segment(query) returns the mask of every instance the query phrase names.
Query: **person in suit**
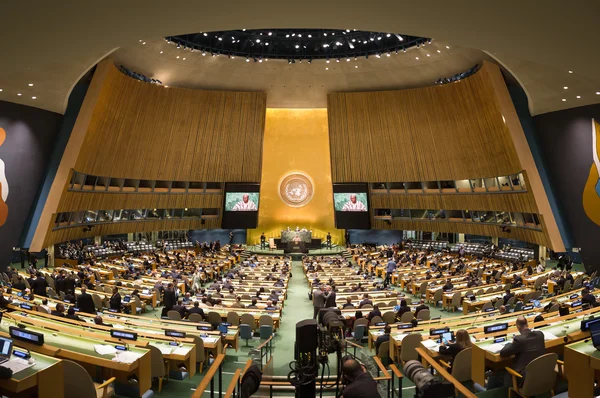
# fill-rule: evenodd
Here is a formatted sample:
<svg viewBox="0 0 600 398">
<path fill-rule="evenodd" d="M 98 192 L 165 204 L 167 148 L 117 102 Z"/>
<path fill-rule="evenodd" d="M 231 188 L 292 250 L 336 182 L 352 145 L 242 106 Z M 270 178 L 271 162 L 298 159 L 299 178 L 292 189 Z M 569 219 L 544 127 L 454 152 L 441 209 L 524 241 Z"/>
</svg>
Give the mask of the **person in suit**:
<svg viewBox="0 0 600 398">
<path fill-rule="evenodd" d="M 172 283 L 169 283 L 167 287 L 164 291 L 163 298 L 163 302 L 165 310 L 167 311 L 171 310 L 176 303 L 176 296 L 174 288 Z"/>
<path fill-rule="evenodd" d="M 359 304 L 359 308 L 361 308 L 365 305 L 373 305 L 372 299 L 371 301 L 369 298 L 369 296 L 366 292 L 364 296 L 363 295 L 363 300 L 361 300 Z"/>
<path fill-rule="evenodd" d="M 100 316 L 95 316 L 94 319 L 94 323 L 97 325 L 108 327 L 112 328 L 113 326 L 112 324 L 104 323 L 102 317 Z"/>
<path fill-rule="evenodd" d="M 109 301 L 111 309 L 116 310 L 120 312 L 121 310 L 121 296 L 118 290 L 118 287 L 114 287 L 112 295 Z"/>
<path fill-rule="evenodd" d="M 414 316 L 417 317 L 418 313 L 422 310 L 429 309 L 429 308 L 425 303 L 423 299 L 421 299 L 420 304 L 420 305 L 416 307 Z"/>
<path fill-rule="evenodd" d="M 68 301 L 70 303 L 75 303 L 76 301 L 76 296 L 74 295 L 72 290 L 68 290 L 65 295 L 64 298 L 64 300 Z"/>
<path fill-rule="evenodd" d="M 503 297 L 503 305 L 507 305 L 507 303 L 511 298 L 515 296 L 515 295 L 513 292 L 512 294 L 510 289 L 506 289 L 505 293 L 506 293 Z"/>
<path fill-rule="evenodd" d="M 523 284 L 523 280 L 521 276 L 516 274 L 514 274 L 513 277 L 514 278 L 513 280 L 512 287 L 515 288 L 521 287 Z"/>
<path fill-rule="evenodd" d="M 70 307 L 67 311 L 67 313 L 66 318 L 78 321 L 82 321 L 76 314 L 75 309 L 72 307 Z"/>
<path fill-rule="evenodd" d="M 181 298 L 177 301 L 177 304 L 172 307 L 172 310 L 176 311 L 180 313 L 182 319 L 186 319 L 185 318 L 187 314 L 187 310 L 185 306 L 183 306 L 183 302 Z"/>
<path fill-rule="evenodd" d="M 400 303 L 400 307 L 397 312 L 396 314 L 396 318 L 399 319 L 400 319 L 402 315 L 406 312 L 410 312 L 411 310 L 409 306 L 407 304 L 406 300 L 402 299 Z"/>
<path fill-rule="evenodd" d="M 527 319 L 523 316 L 519 316 L 516 321 L 516 326 L 520 334 L 514 336 L 513 341 L 505 346 L 499 353 L 501 357 L 508 357 L 514 355 L 515 357 L 511 367 L 516 371 L 526 377 L 524 373 L 527 366 L 530 362 L 546 353 L 543 333 L 540 331 L 533 331 L 529 329 Z M 508 373 L 505 378 L 505 385 L 511 382 Z"/>
<path fill-rule="evenodd" d="M 47 295 L 46 290 L 48 286 L 48 282 L 46 280 L 43 276 L 41 272 L 37 272 L 36 277 L 36 278 L 31 285 L 31 286 L 33 293 L 37 295 L 46 297 Z"/>
<path fill-rule="evenodd" d="M 61 303 L 57 303 L 55 309 L 51 311 L 51 315 L 61 317 L 65 317 L 64 311 L 65 313 L 65 308 L 63 304 Z"/>
<path fill-rule="evenodd" d="M 587 288 L 584 288 L 582 292 L 582 303 L 584 304 L 588 304 L 592 307 L 595 307 L 599 305 L 597 301 L 595 296 L 592 294 L 590 292 Z"/>
<path fill-rule="evenodd" d="M 58 276 L 55 281 L 55 289 L 57 294 L 60 294 L 61 290 L 63 293 L 65 290 L 65 285 L 64 274 L 63 276 L 62 274 Z"/>
<path fill-rule="evenodd" d="M 453 289 L 453 285 L 450 279 L 447 279 L 446 282 L 442 288 L 443 292 L 446 292 L 452 289 Z"/>
<path fill-rule="evenodd" d="M 193 307 L 188 310 L 188 317 L 192 314 L 200 314 L 203 320 L 204 318 L 205 320 L 205 315 L 203 309 L 199 307 L 199 302 L 197 301 L 195 301 Z"/>
<path fill-rule="evenodd" d="M 12 301 L 4 296 L 4 289 L 0 288 L 0 308 L 5 309 Z"/>
<path fill-rule="evenodd" d="M 313 304 L 314 310 L 313 319 L 317 319 L 317 316 L 321 308 L 325 306 L 327 300 L 327 296 L 326 295 L 323 291 L 321 287 L 319 287 L 313 291 Z"/>
<path fill-rule="evenodd" d="M 96 313 L 95 307 L 93 299 L 91 295 L 87 293 L 86 287 L 85 286 L 81 288 L 81 294 L 77 298 L 76 303 L 77 301 L 77 306 L 81 312 L 92 314 Z"/>
<path fill-rule="evenodd" d="M 327 289 L 326 301 L 325 306 L 327 308 L 336 307 L 336 295 L 335 288 L 328 286 Z"/>
<path fill-rule="evenodd" d="M 382 315 L 378 305 L 375 305 L 372 311 L 368 314 L 367 318 L 369 321 L 369 322 L 376 316 L 377 316 L 381 317 Z"/>
<path fill-rule="evenodd" d="M 380 346 L 383 343 L 390 340 L 391 326 L 387 324 L 384 328 L 384 334 L 377 337 L 376 341 L 375 342 L 375 352 L 377 355 Z"/>
<path fill-rule="evenodd" d="M 466 348 L 472 347 L 472 343 L 468 331 L 461 329 L 456 332 L 455 342 L 446 342 L 441 346 L 439 347 L 439 351 L 440 355 L 447 355 L 451 356 L 453 361 L 459 352 Z"/>
<path fill-rule="evenodd" d="M 355 308 L 355 307 L 352 302 L 352 298 L 351 297 L 347 297 L 346 302 L 342 307 L 343 309 L 350 308 Z"/>
</svg>

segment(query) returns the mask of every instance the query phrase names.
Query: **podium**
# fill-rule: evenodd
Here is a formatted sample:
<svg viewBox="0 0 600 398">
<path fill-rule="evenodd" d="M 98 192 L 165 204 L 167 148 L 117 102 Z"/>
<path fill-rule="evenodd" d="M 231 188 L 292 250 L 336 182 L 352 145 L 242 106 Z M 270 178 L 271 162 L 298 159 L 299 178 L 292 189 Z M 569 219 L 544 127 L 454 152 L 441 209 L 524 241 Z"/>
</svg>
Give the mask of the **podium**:
<svg viewBox="0 0 600 398">
<path fill-rule="evenodd" d="M 286 246 L 284 249 L 284 253 L 308 253 L 308 250 L 305 243 L 301 241 L 297 242 L 288 241 Z"/>
</svg>

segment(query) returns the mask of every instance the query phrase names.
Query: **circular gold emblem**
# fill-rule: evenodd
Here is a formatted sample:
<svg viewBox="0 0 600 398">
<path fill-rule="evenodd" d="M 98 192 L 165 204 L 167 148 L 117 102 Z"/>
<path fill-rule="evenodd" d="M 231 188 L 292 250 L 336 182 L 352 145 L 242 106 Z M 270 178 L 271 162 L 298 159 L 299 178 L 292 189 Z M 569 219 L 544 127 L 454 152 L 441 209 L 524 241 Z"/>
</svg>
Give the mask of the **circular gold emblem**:
<svg viewBox="0 0 600 398">
<path fill-rule="evenodd" d="M 294 207 L 302 207 L 309 203 L 313 196 L 314 192 L 312 180 L 307 175 L 298 172 L 294 172 L 283 177 L 279 185 L 279 195 L 283 202 L 289 206 Z"/>
</svg>

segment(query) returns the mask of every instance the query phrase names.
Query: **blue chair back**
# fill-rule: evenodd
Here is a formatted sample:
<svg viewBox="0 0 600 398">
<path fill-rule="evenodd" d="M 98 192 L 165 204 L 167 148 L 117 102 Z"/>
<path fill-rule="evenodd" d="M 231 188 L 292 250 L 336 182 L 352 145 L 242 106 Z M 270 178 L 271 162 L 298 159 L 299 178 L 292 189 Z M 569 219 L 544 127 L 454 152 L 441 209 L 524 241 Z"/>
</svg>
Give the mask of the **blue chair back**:
<svg viewBox="0 0 600 398">
<path fill-rule="evenodd" d="M 252 330 L 250 326 L 251 325 L 244 324 L 240 324 L 239 326 L 240 338 L 243 339 L 248 340 L 252 338 Z"/>
<path fill-rule="evenodd" d="M 355 327 L 354 334 L 354 339 L 357 341 L 361 341 L 365 336 L 367 327 L 364 325 L 358 325 Z"/>
<path fill-rule="evenodd" d="M 260 338 L 263 339 L 267 339 L 271 337 L 273 332 L 273 330 L 272 326 L 268 325 L 264 325 L 260 326 Z"/>
</svg>

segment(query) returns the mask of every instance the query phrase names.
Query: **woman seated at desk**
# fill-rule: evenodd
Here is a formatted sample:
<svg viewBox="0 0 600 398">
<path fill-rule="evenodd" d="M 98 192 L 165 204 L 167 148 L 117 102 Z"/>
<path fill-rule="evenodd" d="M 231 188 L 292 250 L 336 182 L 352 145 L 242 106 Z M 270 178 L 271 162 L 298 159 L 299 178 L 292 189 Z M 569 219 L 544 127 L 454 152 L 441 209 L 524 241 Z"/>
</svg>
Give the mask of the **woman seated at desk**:
<svg viewBox="0 0 600 398">
<path fill-rule="evenodd" d="M 462 329 L 457 331 L 454 344 L 446 341 L 445 340 L 443 345 L 439 347 L 439 351 L 440 355 L 447 355 L 451 356 L 453 360 L 463 349 L 468 348 L 473 346 L 468 331 Z"/>
</svg>

